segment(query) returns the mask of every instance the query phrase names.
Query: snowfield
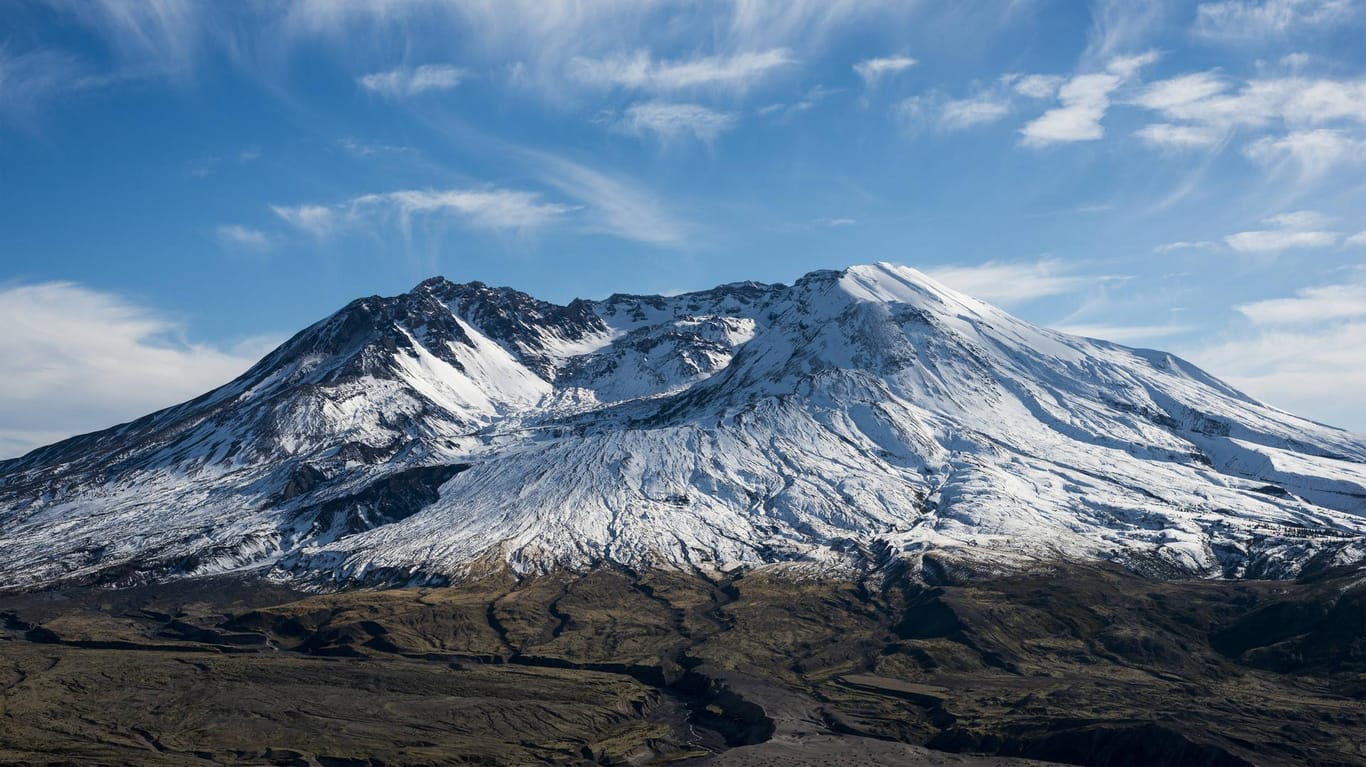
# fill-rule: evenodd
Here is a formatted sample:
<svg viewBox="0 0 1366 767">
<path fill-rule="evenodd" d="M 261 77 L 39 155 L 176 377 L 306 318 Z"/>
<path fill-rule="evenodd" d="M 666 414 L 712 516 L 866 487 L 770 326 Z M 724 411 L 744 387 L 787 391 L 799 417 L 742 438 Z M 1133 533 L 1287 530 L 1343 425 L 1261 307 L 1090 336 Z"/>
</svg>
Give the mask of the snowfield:
<svg viewBox="0 0 1366 767">
<path fill-rule="evenodd" d="M 808 274 L 791 286 L 739 283 L 674 297 L 620 295 L 558 307 L 510 289 L 432 279 L 400 297 L 362 299 L 292 338 L 240 378 L 200 398 L 109 430 L 68 440 L 0 465 L 0 584 L 30 586 L 72 578 L 119 583 L 248 569 L 318 584 L 440 582 L 505 564 L 522 573 L 614 563 L 714 571 L 779 563 L 798 571 L 908 564 L 931 576 L 1039 567 L 1061 559 L 1113 560 L 1153 576 L 1286 577 L 1366 558 L 1366 439 L 1259 404 L 1176 357 L 1042 329 L 942 286 L 914 269 L 882 264 Z"/>
</svg>

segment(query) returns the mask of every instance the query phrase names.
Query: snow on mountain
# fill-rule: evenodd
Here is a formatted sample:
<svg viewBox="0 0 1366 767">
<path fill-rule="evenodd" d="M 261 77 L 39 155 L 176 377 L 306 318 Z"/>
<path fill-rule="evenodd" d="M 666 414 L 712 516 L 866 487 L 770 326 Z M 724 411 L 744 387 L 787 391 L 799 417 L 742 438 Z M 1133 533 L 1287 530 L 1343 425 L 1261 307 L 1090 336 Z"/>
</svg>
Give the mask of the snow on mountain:
<svg viewBox="0 0 1366 767">
<path fill-rule="evenodd" d="M 0 466 L 0 583 L 33 584 L 74 578 L 114 582 L 249 569 L 317 582 L 428 582 L 506 563 L 520 572 L 604 564 L 722 569 L 789 561 L 819 567 L 878 566 L 901 560 L 935 578 L 947 568 L 993 571 L 1073 558 L 1113 560 L 1155 575 L 1279 577 L 1366 558 L 1366 439 L 1264 406 L 1171 355 L 1043 330 L 905 268 L 884 264 L 808 274 L 791 286 L 740 283 L 673 297 L 620 295 L 558 307 L 510 289 L 432 279 L 400 297 L 362 299 L 298 334 L 238 379 L 200 398 L 109 430 L 66 440 Z"/>
</svg>

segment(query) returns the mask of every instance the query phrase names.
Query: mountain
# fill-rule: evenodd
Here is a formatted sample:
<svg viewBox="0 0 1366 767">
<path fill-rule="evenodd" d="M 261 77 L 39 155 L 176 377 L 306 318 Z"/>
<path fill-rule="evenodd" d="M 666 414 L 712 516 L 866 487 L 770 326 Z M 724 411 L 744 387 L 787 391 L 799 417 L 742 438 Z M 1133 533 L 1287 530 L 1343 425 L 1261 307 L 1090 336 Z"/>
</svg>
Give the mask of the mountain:
<svg viewBox="0 0 1366 767">
<path fill-rule="evenodd" d="M 362 298 L 296 335 L 233 382 L 195 399 L 109 430 L 72 438 L 0 464 L 0 585 L 31 586 L 66 581 L 120 584 L 245 570 L 320 585 L 438 583 L 505 567 L 521 574 L 607 565 L 720 571 L 771 563 L 812 572 L 905 565 L 931 580 L 1040 567 L 1056 561 L 1111 561 L 1153 576 L 1288 577 L 1366 559 L 1366 439 L 1263 405 L 1170 354 L 1072 336 L 1031 325 L 908 268 L 884 264 L 807 274 L 792 285 L 740 283 L 670 297 L 625 295 L 558 306 L 511 289 L 430 279 L 401 296 Z"/>
</svg>

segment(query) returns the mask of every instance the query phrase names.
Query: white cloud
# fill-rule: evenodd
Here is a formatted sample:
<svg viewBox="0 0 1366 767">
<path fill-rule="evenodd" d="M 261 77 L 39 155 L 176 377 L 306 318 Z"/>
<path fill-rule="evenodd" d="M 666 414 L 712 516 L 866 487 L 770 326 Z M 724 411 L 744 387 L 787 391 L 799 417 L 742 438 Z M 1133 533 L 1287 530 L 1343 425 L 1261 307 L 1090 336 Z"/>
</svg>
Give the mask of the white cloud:
<svg viewBox="0 0 1366 767">
<path fill-rule="evenodd" d="M 1269 38 L 1302 28 L 1327 25 L 1343 21 L 1351 17 L 1353 10 L 1351 0 L 1221 0 L 1217 2 L 1206 2 L 1198 6 L 1194 31 L 1198 35 L 1211 39 L 1239 40 Z"/>
<path fill-rule="evenodd" d="M 1022 130 L 1024 145 L 1039 147 L 1057 143 L 1096 140 L 1103 137 L 1104 130 L 1100 123 L 1109 105 L 1109 94 L 1119 87 L 1121 80 L 1118 76 L 1107 74 L 1091 74 L 1074 77 L 1058 91 L 1062 107 L 1051 110 L 1027 124 Z"/>
<path fill-rule="evenodd" d="M 1366 348 L 1366 322 L 1348 321 L 1313 326 L 1268 328 L 1256 334 L 1182 351 L 1184 356 L 1251 395 L 1280 408 L 1334 425 L 1366 433 L 1366 356 L 1360 352 Z"/>
<path fill-rule="evenodd" d="M 1096 140 L 1105 136 L 1101 121 L 1109 107 L 1111 94 L 1141 69 L 1157 59 L 1157 54 L 1150 52 L 1141 55 L 1112 58 L 1108 64 L 1105 73 L 1093 73 L 1074 76 L 1058 90 L 1058 96 L 1061 106 L 1051 110 L 1027 124 L 1021 131 L 1025 146 L 1040 147 L 1058 143 Z"/>
<path fill-rule="evenodd" d="M 1333 222 L 1332 218 L 1316 211 L 1306 210 L 1299 210 L 1274 215 L 1264 218 L 1263 223 L 1282 228 L 1297 229 L 1306 229 L 1327 226 Z"/>
<path fill-rule="evenodd" d="M 1093 0 L 1085 6 L 1091 17 L 1091 24 L 1087 37 L 1087 45 L 1082 56 L 1084 69 L 1094 71 L 1126 51 L 1136 50 L 1147 44 L 1152 37 L 1155 29 L 1163 22 L 1167 4 L 1159 2 L 1136 2 L 1132 0 Z"/>
<path fill-rule="evenodd" d="M 408 190 L 366 195 L 353 199 L 349 206 L 354 212 L 368 208 L 392 209 L 405 218 L 418 214 L 446 213 L 458 215 L 474 227 L 492 229 L 529 229 L 547 226 L 576 208 L 567 205 L 541 202 L 538 194 L 532 192 L 491 188 L 486 189 Z"/>
<path fill-rule="evenodd" d="M 1213 72 L 1197 72 L 1155 82 L 1144 88 L 1132 102 L 1149 110 L 1164 112 L 1177 116 L 1184 116 L 1180 110 L 1205 101 L 1226 91 L 1230 85 L 1221 77 Z"/>
<path fill-rule="evenodd" d="M 367 91 L 390 97 L 412 96 L 431 91 L 449 90 L 458 86 L 466 76 L 465 70 L 453 66 L 428 64 L 413 68 L 398 68 L 386 71 L 367 74 L 357 78 L 357 84 Z"/>
<path fill-rule="evenodd" d="M 335 230 L 340 220 L 336 212 L 330 207 L 319 205 L 280 206 L 273 205 L 269 208 L 279 217 L 287 223 L 317 238 L 324 238 L 331 235 Z"/>
<path fill-rule="evenodd" d="M 343 227 L 380 220 L 387 216 L 396 216 L 405 227 L 413 217 L 421 215 L 454 215 L 475 228 L 499 230 L 525 230 L 543 227 L 558 221 L 566 214 L 576 210 L 574 206 L 544 202 L 533 192 L 492 188 L 405 190 L 361 195 L 338 205 L 271 206 L 271 210 L 286 222 L 311 235 L 321 238 L 331 235 Z"/>
<path fill-rule="evenodd" d="M 1250 143 L 1243 150 L 1245 155 L 1256 162 L 1273 169 L 1291 167 L 1297 169 L 1301 179 L 1310 180 L 1347 165 L 1366 165 L 1366 137 L 1354 137 L 1341 130 L 1321 128 L 1307 131 L 1297 131 L 1278 137 L 1265 136 Z"/>
<path fill-rule="evenodd" d="M 1183 250 L 1208 250 L 1217 247 L 1216 243 L 1209 241 L 1178 241 L 1159 245 L 1153 248 L 1155 253 L 1166 253 Z"/>
<path fill-rule="evenodd" d="M 64 281 L 0 288 L 0 323 L 6 330 L 0 337 L 0 376 L 7 384 L 0 388 L 0 453 L 16 454 L 74 434 L 111 426 L 201 394 L 236 377 L 256 361 L 262 343 L 227 349 L 184 340 L 184 327 L 176 321 L 117 295 Z"/>
<path fill-rule="evenodd" d="M 1064 76 L 1033 74 L 1008 78 L 1015 92 L 1029 98 L 1039 99 L 1050 98 L 1054 96 L 1065 79 Z"/>
<path fill-rule="evenodd" d="M 264 232 L 240 225 L 225 225 L 217 228 L 215 234 L 220 244 L 224 246 L 248 250 L 264 250 L 270 247 L 270 240 Z"/>
<path fill-rule="evenodd" d="M 1303 69 L 1309 65 L 1313 58 L 1310 54 L 1303 52 L 1294 52 L 1284 55 L 1280 60 L 1280 65 L 1288 69 L 1297 71 Z"/>
<path fill-rule="evenodd" d="M 1161 57 L 1157 51 L 1145 51 L 1147 52 L 1125 56 L 1118 56 L 1111 59 L 1106 66 L 1106 71 L 1118 76 L 1124 81 L 1128 81 L 1138 74 L 1141 69 L 1154 63 Z"/>
<path fill-rule="evenodd" d="M 651 245 L 680 245 L 689 239 L 690 227 L 678 219 L 647 189 L 633 182 L 546 153 L 531 153 L 532 160 L 545 175 L 543 181 L 586 207 L 585 229 L 590 232 L 606 234 Z"/>
<path fill-rule="evenodd" d="M 1262 300 L 1236 306 L 1236 310 L 1245 316 L 1256 325 L 1275 326 L 1299 325 L 1343 319 L 1366 318 L 1366 282 L 1349 283 L 1305 288 L 1297 291 L 1293 297 Z"/>
<path fill-rule="evenodd" d="M 1366 356 L 1360 352 L 1366 348 L 1366 271 L 1357 269 L 1343 282 L 1297 289 L 1292 295 L 1242 304 L 1235 308 L 1251 323 L 1248 333 L 1189 351 L 1186 355 L 1249 393 L 1279 407 L 1329 423 L 1366 432 Z"/>
<path fill-rule="evenodd" d="M 1042 259 L 1035 262 L 1003 262 L 993 261 L 974 266 L 940 266 L 926 270 L 931 277 L 955 289 L 981 299 L 1005 306 L 1017 305 L 1043 297 L 1072 293 L 1096 282 L 1096 278 L 1069 274 L 1067 265 L 1056 259 Z"/>
<path fill-rule="evenodd" d="M 961 99 L 948 99 L 942 92 L 935 90 L 903 99 L 893 107 L 893 114 L 909 134 L 913 134 L 930 127 L 942 132 L 956 132 L 999 121 L 1011 113 L 1011 103 L 1009 93 L 1000 83 L 995 86 L 980 90 L 974 95 Z"/>
<path fill-rule="evenodd" d="M 1353 247 L 1358 246 L 1366 246 L 1366 231 L 1362 231 L 1347 238 L 1344 242 L 1344 246 L 1349 246 Z"/>
<path fill-rule="evenodd" d="M 1290 249 L 1318 248 L 1329 247 L 1337 243 L 1340 236 L 1339 232 L 1322 230 L 1331 220 L 1314 211 L 1295 211 L 1265 218 L 1262 222 L 1274 228 L 1247 231 L 1229 235 L 1224 238 L 1229 247 L 1239 252 L 1262 253 L 1272 253 Z"/>
<path fill-rule="evenodd" d="M 858 23 L 869 21 L 881 30 L 898 29 L 899 24 L 919 10 L 919 4 L 898 0 L 742 0 L 741 2 L 723 3 L 718 6 L 722 13 L 719 20 L 713 21 L 711 14 L 701 14 L 710 27 L 725 30 L 720 35 L 723 41 L 734 48 L 803 44 L 807 48 L 823 45 L 827 38 Z M 724 13 L 730 10 L 730 18 L 726 19 Z"/>
<path fill-rule="evenodd" d="M 1255 130 L 1265 134 L 1242 146 L 1242 154 L 1273 172 L 1296 171 L 1301 182 L 1313 181 L 1345 165 L 1366 165 L 1366 80 L 1338 80 L 1295 77 L 1255 79 L 1236 87 L 1218 72 L 1198 72 L 1152 83 L 1131 101 L 1133 105 L 1159 113 L 1167 122 L 1148 125 L 1137 133 L 1148 146 L 1165 149 L 1213 146 L 1222 142 L 1237 130 Z"/>
<path fill-rule="evenodd" d="M 108 44 L 125 75 L 134 77 L 155 76 L 179 82 L 190 80 L 202 46 L 212 33 L 227 30 L 231 26 L 222 16 L 227 6 L 219 8 L 192 0 L 150 0 L 146 2 L 126 2 L 122 0 L 48 0 L 49 4 L 95 33 Z"/>
<path fill-rule="evenodd" d="M 960 130 L 999 121 L 1010 113 L 1010 104 L 989 94 L 984 94 L 973 98 L 949 101 L 942 105 L 938 120 L 938 126 L 945 130 Z"/>
<path fill-rule="evenodd" d="M 757 109 L 756 114 L 760 116 L 768 116 L 778 114 L 784 118 L 788 118 L 811 109 L 831 95 L 841 92 L 843 89 L 832 89 L 817 85 L 809 89 L 801 99 L 792 103 L 775 103 L 766 105 Z"/>
<path fill-rule="evenodd" d="M 1338 235 L 1333 232 L 1277 230 L 1254 230 L 1230 235 L 1225 238 L 1228 245 L 1235 250 L 1242 252 L 1277 252 L 1288 249 L 1316 248 L 1329 247 L 1336 243 Z"/>
<path fill-rule="evenodd" d="M 336 146 L 353 156 L 365 158 L 381 155 L 401 154 L 412 152 L 412 148 L 407 146 L 388 144 L 380 142 L 363 141 L 353 137 L 343 137 L 335 141 Z"/>
<path fill-rule="evenodd" d="M 816 223 L 829 227 L 836 227 L 851 226 L 857 223 L 856 219 L 845 217 L 836 217 L 832 218 L 821 218 L 816 220 Z"/>
<path fill-rule="evenodd" d="M 1144 126 L 1135 132 L 1142 142 L 1154 148 L 1181 149 L 1206 147 L 1219 143 L 1220 135 L 1216 132 L 1204 127 L 1187 125 L 1177 125 L 1165 123 L 1156 123 Z"/>
<path fill-rule="evenodd" d="M 918 63 L 915 58 L 899 55 L 890 57 L 877 57 L 864 60 L 854 65 L 854 70 L 864 81 L 870 87 L 875 85 L 885 76 L 901 72 L 914 66 Z"/>
<path fill-rule="evenodd" d="M 603 87 L 613 86 L 636 90 L 671 91 L 712 87 L 737 91 L 743 91 L 769 76 L 777 69 L 796 62 L 785 48 L 764 51 L 711 56 L 686 60 L 656 61 L 648 51 L 641 50 L 631 54 L 599 59 L 576 57 L 570 63 L 570 75 L 585 85 Z"/>
<path fill-rule="evenodd" d="M 11 120 L 23 123 L 31 121 L 50 103 L 66 95 L 98 85 L 100 81 L 88 75 L 80 63 L 69 55 L 52 51 L 12 52 L 5 44 L 0 44 L 0 120 Z"/>
<path fill-rule="evenodd" d="M 699 140 L 709 142 L 717 138 L 721 133 L 734 127 L 736 120 L 735 115 L 715 111 L 697 104 L 652 101 L 631 105 L 617 124 L 618 129 L 637 135 L 652 134 L 665 143 L 670 143 L 690 135 Z"/>
<path fill-rule="evenodd" d="M 1260 127 L 1279 120 L 1290 126 L 1308 126 L 1343 121 L 1366 124 L 1366 80 L 1340 80 L 1293 77 L 1255 79 L 1247 82 L 1235 92 L 1229 92 L 1229 84 L 1217 75 L 1210 73 L 1196 73 L 1153 84 L 1135 103 L 1164 114 L 1169 119 L 1194 122 L 1223 127 L 1245 126 Z"/>
</svg>

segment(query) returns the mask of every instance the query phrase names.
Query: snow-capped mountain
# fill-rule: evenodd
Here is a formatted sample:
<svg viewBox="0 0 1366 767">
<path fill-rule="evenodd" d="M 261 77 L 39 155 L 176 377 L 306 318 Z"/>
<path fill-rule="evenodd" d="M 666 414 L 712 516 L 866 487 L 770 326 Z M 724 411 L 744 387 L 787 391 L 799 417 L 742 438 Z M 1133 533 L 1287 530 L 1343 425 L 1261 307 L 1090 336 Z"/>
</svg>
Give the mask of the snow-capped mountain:
<svg viewBox="0 0 1366 767">
<path fill-rule="evenodd" d="M 429 582 L 507 564 L 519 572 L 605 564 L 721 569 L 784 561 L 832 567 L 874 567 L 900 561 L 939 577 L 945 567 L 991 571 L 1063 559 L 1107 559 L 1158 575 L 1277 577 L 1366 558 L 1366 439 L 1263 406 L 1174 356 L 1040 329 L 901 266 L 879 265 L 810 273 L 791 286 L 742 283 L 671 297 L 622 295 L 558 306 L 509 289 L 435 278 L 398 297 L 361 299 L 298 334 L 236 380 L 194 400 L 102 432 L 77 437 L 0 464 L 0 584 L 29 585 L 71 579 L 117 582 L 248 569 L 316 582 Z"/>
</svg>

